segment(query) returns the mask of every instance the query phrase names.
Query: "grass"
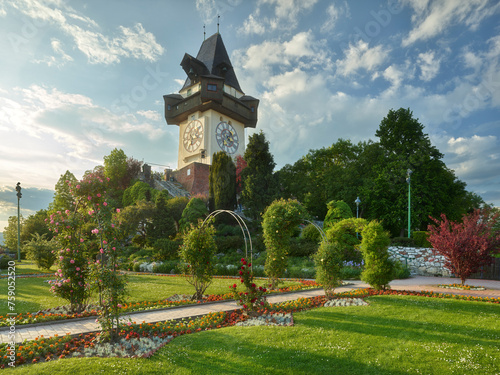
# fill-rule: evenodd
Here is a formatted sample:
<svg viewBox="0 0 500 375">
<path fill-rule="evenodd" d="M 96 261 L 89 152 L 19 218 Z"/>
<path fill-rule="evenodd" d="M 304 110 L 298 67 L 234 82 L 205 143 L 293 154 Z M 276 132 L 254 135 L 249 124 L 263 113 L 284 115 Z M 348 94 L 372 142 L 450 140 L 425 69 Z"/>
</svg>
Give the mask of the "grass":
<svg viewBox="0 0 500 375">
<path fill-rule="evenodd" d="M 47 270 L 38 268 L 34 262 L 28 260 L 24 260 L 20 263 L 16 260 L 16 264 L 15 269 L 16 275 L 31 274 L 42 274 L 46 273 L 50 274 L 54 274 L 57 268 L 56 266 L 52 266 L 50 270 Z M 8 268 L 0 269 L 0 275 L 8 275 Z"/>
<path fill-rule="evenodd" d="M 148 359 L 89 358 L 67 359 L 35 365 L 23 366 L 4 373 L 36 374 L 96 373 L 143 374 L 364 374 L 495 374 L 500 373 L 500 340 L 499 305 L 474 302 L 403 296 L 376 296 L 368 298 L 371 306 L 319 308 L 294 314 L 295 327 L 234 327 L 202 332 L 176 338 Z"/>
<path fill-rule="evenodd" d="M 135 302 L 151 301 L 151 302 L 165 299 L 175 294 L 183 294 L 192 295 L 195 289 L 182 277 L 161 276 L 149 275 L 128 275 L 128 284 L 129 292 L 128 303 Z M 15 301 L 16 313 L 20 313 L 35 312 L 43 309 L 55 307 L 68 304 L 66 300 L 55 296 L 49 291 L 49 285 L 46 281 L 55 277 L 38 277 L 36 278 L 16 278 Z M 212 283 L 207 290 L 205 294 L 224 294 L 230 292 L 229 285 L 233 284 L 234 280 L 214 278 Z M 4 315 L 8 312 L 7 305 L 8 278 L 0 279 L 0 315 Z M 256 284 L 263 285 L 266 281 L 257 279 Z M 285 282 L 284 286 L 297 284 L 297 282 Z"/>
</svg>

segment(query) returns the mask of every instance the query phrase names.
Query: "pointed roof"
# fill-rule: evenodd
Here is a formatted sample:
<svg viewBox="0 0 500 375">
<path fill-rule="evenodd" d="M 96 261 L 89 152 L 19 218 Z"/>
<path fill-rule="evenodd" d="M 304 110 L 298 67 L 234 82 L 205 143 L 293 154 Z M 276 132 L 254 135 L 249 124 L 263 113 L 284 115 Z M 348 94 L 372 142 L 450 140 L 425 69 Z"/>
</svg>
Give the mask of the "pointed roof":
<svg viewBox="0 0 500 375">
<path fill-rule="evenodd" d="M 193 71 L 199 75 L 209 76 L 210 75 L 219 77 L 224 79 L 226 84 L 242 92 L 235 73 L 220 34 L 216 33 L 205 40 L 201 46 L 196 58 L 186 53 L 181 64 L 181 65 L 188 75 L 188 77 L 185 82 L 183 89 L 192 85 L 190 75 Z"/>
</svg>

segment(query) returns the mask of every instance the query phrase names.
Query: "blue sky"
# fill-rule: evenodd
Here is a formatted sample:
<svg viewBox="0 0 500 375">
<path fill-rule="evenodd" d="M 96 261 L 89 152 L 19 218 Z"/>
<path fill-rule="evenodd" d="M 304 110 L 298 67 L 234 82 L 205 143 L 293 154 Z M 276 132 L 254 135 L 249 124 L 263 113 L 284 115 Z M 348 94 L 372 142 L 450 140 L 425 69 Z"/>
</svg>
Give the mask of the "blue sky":
<svg viewBox="0 0 500 375">
<path fill-rule="evenodd" d="M 264 130 L 279 168 L 295 161 L 310 150 L 329 146 L 339 138 L 356 141 L 372 139 L 381 120 L 391 108 L 409 107 L 424 126 L 434 145 L 445 154 L 445 162 L 470 189 L 479 194 L 488 202 L 500 207 L 500 5 L 497 1 L 477 0 L 326 1 L 322 0 L 258 0 L 126 1 L 0 0 L 0 162 L 0 229 L 5 226 L 8 216 L 16 214 L 15 183 L 20 181 L 23 188 L 22 212 L 25 217 L 49 205 L 57 179 L 68 169 L 81 179 L 84 171 L 102 163 L 102 158 L 116 147 L 139 160 L 173 167 L 177 165 L 178 127 L 167 125 L 163 117 L 163 95 L 178 92 L 186 76 L 179 65 L 185 52 L 195 56 L 203 40 L 203 24 L 208 37 L 217 31 L 217 13 L 220 17 L 220 31 L 244 93 L 260 99 L 258 130 Z"/>
</svg>

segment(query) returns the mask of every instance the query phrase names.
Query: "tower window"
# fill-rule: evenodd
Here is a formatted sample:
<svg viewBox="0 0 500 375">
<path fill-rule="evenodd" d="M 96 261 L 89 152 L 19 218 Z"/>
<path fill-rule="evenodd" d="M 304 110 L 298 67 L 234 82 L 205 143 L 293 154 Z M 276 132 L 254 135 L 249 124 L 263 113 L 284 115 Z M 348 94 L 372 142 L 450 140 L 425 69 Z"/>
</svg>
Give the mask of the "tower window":
<svg viewBox="0 0 500 375">
<path fill-rule="evenodd" d="M 251 108 L 251 112 L 254 113 L 255 112 L 255 108 L 253 105 Z"/>
<path fill-rule="evenodd" d="M 167 110 L 170 111 L 171 110 L 171 106 L 169 103 L 167 106 Z"/>
<path fill-rule="evenodd" d="M 207 84 L 207 89 L 208 91 L 212 91 L 216 92 L 217 90 L 217 85 L 215 84 Z"/>
</svg>

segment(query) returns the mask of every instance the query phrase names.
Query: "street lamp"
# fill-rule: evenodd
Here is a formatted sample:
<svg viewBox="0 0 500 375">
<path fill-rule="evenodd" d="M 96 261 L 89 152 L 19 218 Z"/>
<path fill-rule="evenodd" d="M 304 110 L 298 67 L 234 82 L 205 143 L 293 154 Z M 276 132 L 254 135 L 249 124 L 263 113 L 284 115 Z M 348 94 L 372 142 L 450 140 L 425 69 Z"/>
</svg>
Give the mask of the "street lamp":
<svg viewBox="0 0 500 375">
<path fill-rule="evenodd" d="M 16 186 L 17 195 L 18 201 L 18 213 L 17 217 L 18 221 L 17 226 L 17 245 L 18 255 L 18 259 L 19 263 L 21 261 L 20 248 L 20 200 L 22 196 L 20 182 L 18 182 Z"/>
<path fill-rule="evenodd" d="M 358 196 L 357 199 L 355 201 L 357 209 L 356 212 L 356 217 L 358 220 L 359 216 L 359 205 L 361 202 Z M 357 231 L 356 233 L 356 237 L 359 238 L 359 235 Z"/>
<path fill-rule="evenodd" d="M 406 181 L 408 184 L 408 238 L 412 237 L 411 236 L 411 178 L 412 170 L 408 169 L 407 172 L 407 177 Z"/>
<path fill-rule="evenodd" d="M 357 209 L 357 216 L 355 217 L 359 218 L 359 205 L 361 202 L 358 196 L 357 199 L 355 201 Z"/>
</svg>

